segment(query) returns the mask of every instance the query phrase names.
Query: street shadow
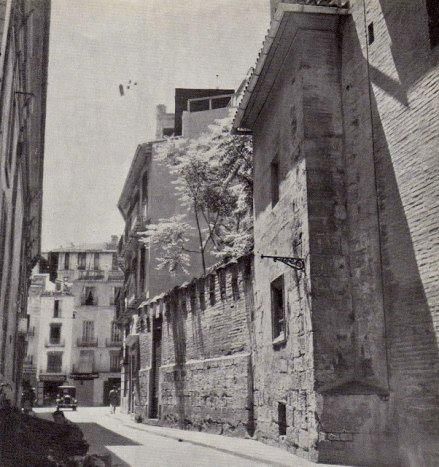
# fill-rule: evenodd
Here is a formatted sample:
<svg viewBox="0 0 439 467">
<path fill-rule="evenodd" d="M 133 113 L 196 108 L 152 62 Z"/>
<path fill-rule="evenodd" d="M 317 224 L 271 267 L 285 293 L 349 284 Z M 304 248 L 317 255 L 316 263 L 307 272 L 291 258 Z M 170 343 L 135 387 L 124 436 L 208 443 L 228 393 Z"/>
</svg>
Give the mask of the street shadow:
<svg viewBox="0 0 439 467">
<path fill-rule="evenodd" d="M 89 449 L 88 454 L 111 455 L 112 463 L 113 466 L 125 467 L 129 467 L 129 464 L 124 461 L 117 456 L 107 447 L 112 446 L 139 446 L 140 444 L 126 437 L 120 435 L 96 423 L 77 423 L 76 425 L 80 428 L 84 435 L 84 437 L 89 444 Z"/>
</svg>

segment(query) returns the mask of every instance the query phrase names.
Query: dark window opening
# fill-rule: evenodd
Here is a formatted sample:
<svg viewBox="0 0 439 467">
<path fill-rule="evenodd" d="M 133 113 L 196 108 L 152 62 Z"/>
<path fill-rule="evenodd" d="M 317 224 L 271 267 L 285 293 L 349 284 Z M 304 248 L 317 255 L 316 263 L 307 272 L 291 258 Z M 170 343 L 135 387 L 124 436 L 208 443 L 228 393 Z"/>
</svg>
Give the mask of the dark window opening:
<svg viewBox="0 0 439 467">
<path fill-rule="evenodd" d="M 86 253 L 78 253 L 78 269 L 81 270 L 85 270 L 86 268 Z"/>
<path fill-rule="evenodd" d="M 145 171 L 142 177 L 142 203 L 144 206 L 147 202 L 148 200 L 148 172 Z"/>
<path fill-rule="evenodd" d="M 224 108 L 228 106 L 229 102 L 230 102 L 231 96 L 227 96 L 225 97 L 224 97 L 212 99 L 212 109 Z"/>
<path fill-rule="evenodd" d="M 60 373 L 62 370 L 62 352 L 51 352 L 47 354 L 47 372 L 50 373 Z"/>
<path fill-rule="evenodd" d="M 199 285 L 198 283 L 199 297 L 200 305 L 200 309 L 204 311 L 206 309 L 205 290 L 205 285 L 204 280 L 200 280 Z"/>
<path fill-rule="evenodd" d="M 191 312 L 194 312 L 196 309 L 196 291 L 195 286 L 192 286 L 190 289 L 190 300 Z"/>
<path fill-rule="evenodd" d="M 372 21 L 368 26 L 368 44 L 371 45 L 374 41 L 374 25 Z"/>
<path fill-rule="evenodd" d="M 275 280 L 271 284 L 271 295 L 272 317 L 272 325 L 273 339 L 285 337 L 285 321 L 284 298 L 284 281 L 283 276 L 281 276 Z"/>
<path fill-rule="evenodd" d="M 99 253 L 94 253 L 94 270 L 99 270 L 100 268 L 100 257 Z"/>
<path fill-rule="evenodd" d="M 287 434 L 287 430 L 286 409 L 286 404 L 282 402 L 278 402 L 278 425 L 279 435 L 284 436 Z"/>
<path fill-rule="evenodd" d="M 209 299 L 210 305 L 214 305 L 216 303 L 215 290 L 215 276 L 211 275 L 209 278 Z"/>
<path fill-rule="evenodd" d="M 238 278 L 238 274 L 236 270 L 232 272 L 231 284 L 233 300 L 235 301 L 239 300 L 240 296 L 239 291 Z"/>
<path fill-rule="evenodd" d="M 90 306 L 97 305 L 97 298 L 95 295 L 95 288 L 93 287 L 85 287 L 84 301 L 83 304 L 87 306 Z"/>
<path fill-rule="evenodd" d="M 120 357 L 119 352 L 113 351 L 110 354 L 110 372 L 119 372 L 120 370 Z"/>
<path fill-rule="evenodd" d="M 70 268 L 70 255 L 69 253 L 65 253 L 64 262 L 64 268 L 65 270 L 69 270 Z"/>
<path fill-rule="evenodd" d="M 428 21 L 430 41 L 431 47 L 436 47 L 439 43 L 439 4 L 438 0 L 427 0 L 426 4 L 428 17 Z"/>
<path fill-rule="evenodd" d="M 279 163 L 275 159 L 271 164 L 270 168 L 271 176 L 271 195 L 272 207 L 273 207 L 278 203 L 279 199 Z"/>
<path fill-rule="evenodd" d="M 225 300 L 226 298 L 226 277 L 224 271 L 218 271 L 219 286 L 220 292 L 220 296 L 221 300 Z"/>
<path fill-rule="evenodd" d="M 140 275 L 139 279 L 140 293 L 141 295 L 145 290 L 145 286 L 146 286 L 145 282 L 146 276 L 146 247 L 142 247 L 140 251 L 140 269 L 139 273 Z"/>
<path fill-rule="evenodd" d="M 60 300 L 54 300 L 54 312 L 53 316 L 54 318 L 58 318 L 62 315 L 61 314 Z"/>
<path fill-rule="evenodd" d="M 51 345 L 52 344 L 60 344 L 61 340 L 61 325 L 59 324 L 51 324 L 50 327 L 50 333 L 49 337 Z"/>
<path fill-rule="evenodd" d="M 171 128 L 163 128 L 163 129 L 162 133 L 164 137 L 169 137 L 173 136 L 174 132 L 174 128 L 173 127 Z"/>
<path fill-rule="evenodd" d="M 203 100 L 199 100 L 191 101 L 189 104 L 189 111 L 191 112 L 195 112 L 209 110 L 209 99 L 201 99 Z"/>
</svg>

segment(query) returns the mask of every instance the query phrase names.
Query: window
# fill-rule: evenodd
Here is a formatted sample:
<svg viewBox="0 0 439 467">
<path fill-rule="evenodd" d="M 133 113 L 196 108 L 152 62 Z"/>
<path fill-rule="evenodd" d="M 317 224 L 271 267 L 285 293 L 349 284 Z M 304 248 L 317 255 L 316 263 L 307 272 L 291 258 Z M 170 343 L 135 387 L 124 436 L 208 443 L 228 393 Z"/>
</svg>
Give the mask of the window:
<svg viewBox="0 0 439 467">
<path fill-rule="evenodd" d="M 112 253 L 112 270 L 118 270 L 118 258 L 117 253 Z"/>
<path fill-rule="evenodd" d="M 77 370 L 80 373 L 93 373 L 94 369 L 94 351 L 92 350 L 80 350 L 79 355 L 79 364 Z"/>
<path fill-rule="evenodd" d="M 212 274 L 209 278 L 209 299 L 210 305 L 214 305 L 216 301 L 215 294 L 215 276 L 213 275 Z"/>
<path fill-rule="evenodd" d="M 88 306 L 96 306 L 97 304 L 97 298 L 96 294 L 95 287 L 85 287 L 85 290 L 82 304 Z"/>
<path fill-rule="evenodd" d="M 65 270 L 69 270 L 70 268 L 70 253 L 66 252 L 64 258 L 64 268 Z"/>
<path fill-rule="evenodd" d="M 121 291 L 121 287 L 114 287 L 113 290 L 113 294 L 111 298 L 110 296 L 110 305 L 114 305 L 118 304 Z"/>
<path fill-rule="evenodd" d="M 428 20 L 429 29 L 430 43 L 432 48 L 439 45 L 439 2 L 436 0 L 427 0 L 426 4 L 427 8 Z"/>
<path fill-rule="evenodd" d="M 54 300 L 54 310 L 53 317 L 56 318 L 60 318 L 61 316 L 61 305 L 60 300 Z"/>
<path fill-rule="evenodd" d="M 198 286 L 199 296 L 200 308 L 201 310 L 205 310 L 206 309 L 205 292 L 205 285 L 204 280 L 201 279 L 199 282 Z"/>
<path fill-rule="evenodd" d="M 146 172 L 145 171 L 142 177 L 142 202 L 144 206 L 147 202 L 148 198 L 148 173 Z"/>
<path fill-rule="evenodd" d="M 47 372 L 50 373 L 60 373 L 62 370 L 62 352 L 49 352 L 47 355 Z"/>
<path fill-rule="evenodd" d="M 113 351 L 111 352 L 110 353 L 110 372 L 119 372 L 120 370 L 120 355 L 119 351 Z"/>
<path fill-rule="evenodd" d="M 371 45 L 374 41 L 374 25 L 372 21 L 368 26 L 368 44 Z"/>
<path fill-rule="evenodd" d="M 85 342 L 92 342 L 94 339 L 94 321 L 83 321 L 83 329 L 82 340 Z"/>
<path fill-rule="evenodd" d="M 226 299 L 226 276 L 224 271 L 223 270 L 219 270 L 218 273 L 219 285 L 221 301 Z"/>
<path fill-rule="evenodd" d="M 272 207 L 273 207 L 278 203 L 279 199 L 279 164 L 277 158 L 274 158 L 276 159 L 272 161 L 270 168 L 271 178 L 271 195 Z"/>
<path fill-rule="evenodd" d="M 233 300 L 235 301 L 239 300 L 240 297 L 239 292 L 238 278 L 238 274 L 236 270 L 233 270 L 232 273 L 231 281 L 232 291 Z"/>
<path fill-rule="evenodd" d="M 50 326 L 50 330 L 49 341 L 51 344 L 60 344 L 61 342 L 61 324 L 51 324 Z"/>
<path fill-rule="evenodd" d="M 272 328 L 273 340 L 277 340 L 280 342 L 285 339 L 285 321 L 284 298 L 284 280 L 283 276 L 281 276 L 275 280 L 271 284 L 271 296 L 272 318 Z"/>
<path fill-rule="evenodd" d="M 196 291 L 195 286 L 191 286 L 189 292 L 190 296 L 190 300 L 191 312 L 194 312 L 196 308 Z"/>
<path fill-rule="evenodd" d="M 86 268 L 86 253 L 78 253 L 78 269 L 83 270 L 87 269 Z"/>
<path fill-rule="evenodd" d="M 145 291 L 146 265 L 146 248 L 143 246 L 140 250 L 140 269 L 139 273 L 140 277 L 139 278 L 139 282 L 140 294 L 141 294 Z"/>
<path fill-rule="evenodd" d="M 100 269 L 100 265 L 99 263 L 100 257 L 99 253 L 94 253 L 94 270 L 98 270 Z"/>
<path fill-rule="evenodd" d="M 286 409 L 286 404 L 283 402 L 279 402 L 278 405 L 278 425 L 279 435 L 284 436 L 287 434 L 287 430 Z"/>
<path fill-rule="evenodd" d="M 119 342 L 122 340 L 120 330 L 116 322 L 112 322 L 111 325 L 111 342 Z"/>
</svg>

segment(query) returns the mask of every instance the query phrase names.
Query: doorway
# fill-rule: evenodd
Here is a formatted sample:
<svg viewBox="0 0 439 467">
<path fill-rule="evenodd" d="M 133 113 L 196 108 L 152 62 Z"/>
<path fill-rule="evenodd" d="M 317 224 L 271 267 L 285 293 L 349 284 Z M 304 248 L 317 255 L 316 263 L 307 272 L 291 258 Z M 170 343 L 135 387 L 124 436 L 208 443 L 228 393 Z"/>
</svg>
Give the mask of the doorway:
<svg viewBox="0 0 439 467">
<path fill-rule="evenodd" d="M 159 382 L 161 359 L 162 322 L 162 318 L 153 318 L 153 326 L 152 333 L 153 331 L 152 354 L 152 361 L 150 379 L 150 395 L 149 402 L 150 400 L 149 418 L 159 418 Z"/>
</svg>

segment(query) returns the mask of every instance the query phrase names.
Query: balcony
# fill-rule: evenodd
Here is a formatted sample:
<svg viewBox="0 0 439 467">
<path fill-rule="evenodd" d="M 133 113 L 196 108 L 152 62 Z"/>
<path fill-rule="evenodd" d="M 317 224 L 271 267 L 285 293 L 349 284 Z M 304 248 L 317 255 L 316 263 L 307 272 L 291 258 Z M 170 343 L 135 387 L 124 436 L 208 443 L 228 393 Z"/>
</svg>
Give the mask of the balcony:
<svg viewBox="0 0 439 467">
<path fill-rule="evenodd" d="M 49 339 L 45 341 L 45 347 L 63 347 L 65 346 L 65 342 L 64 339 Z"/>
<path fill-rule="evenodd" d="M 78 270 L 78 280 L 88 280 L 86 281 L 93 280 L 101 280 L 105 279 L 105 275 L 104 271 L 100 270 L 92 270 L 89 269 L 85 270 Z"/>
<path fill-rule="evenodd" d="M 123 281 L 124 279 L 124 273 L 121 271 L 118 270 L 108 271 L 108 281 Z"/>
<path fill-rule="evenodd" d="M 106 347 L 115 347 L 119 348 L 121 347 L 123 343 L 121 337 L 120 339 L 106 338 Z"/>
<path fill-rule="evenodd" d="M 80 347 L 97 347 L 98 345 L 98 340 L 97 338 L 93 338 L 87 337 L 88 338 L 80 337 L 78 338 L 77 339 L 77 346 Z"/>
<path fill-rule="evenodd" d="M 62 374 L 62 366 L 48 366 L 46 372 L 46 374 Z"/>
<path fill-rule="evenodd" d="M 90 362 L 81 362 L 72 366 L 72 374 L 95 374 L 97 373 L 97 369 L 94 363 Z"/>
</svg>

